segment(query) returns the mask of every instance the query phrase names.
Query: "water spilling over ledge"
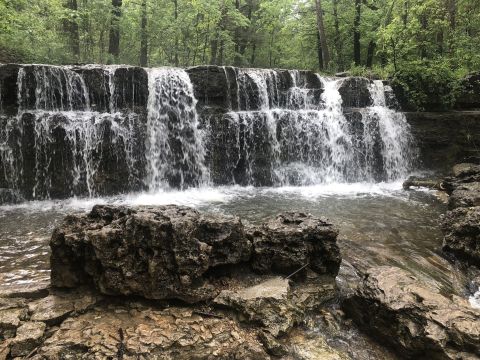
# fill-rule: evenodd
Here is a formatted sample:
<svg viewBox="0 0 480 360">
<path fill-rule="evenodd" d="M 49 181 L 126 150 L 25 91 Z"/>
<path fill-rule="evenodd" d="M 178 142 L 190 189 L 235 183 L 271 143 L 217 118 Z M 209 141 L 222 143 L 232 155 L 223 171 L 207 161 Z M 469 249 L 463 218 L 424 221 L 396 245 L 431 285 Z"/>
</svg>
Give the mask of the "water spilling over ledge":
<svg viewBox="0 0 480 360">
<path fill-rule="evenodd" d="M 307 71 L 240 69 L 229 67 L 163 68 L 154 69 L 120 66 L 97 66 L 63 67 L 39 65 L 2 65 L 0 69 L 0 188 L 14 189 L 27 199 L 63 198 L 77 195 L 86 196 L 110 195 L 135 191 L 226 185 L 282 186 L 333 183 L 393 181 L 403 177 L 412 169 L 416 156 L 410 129 L 404 115 L 396 110 L 392 90 L 381 81 L 372 81 L 362 78 L 324 78 Z"/>
</svg>

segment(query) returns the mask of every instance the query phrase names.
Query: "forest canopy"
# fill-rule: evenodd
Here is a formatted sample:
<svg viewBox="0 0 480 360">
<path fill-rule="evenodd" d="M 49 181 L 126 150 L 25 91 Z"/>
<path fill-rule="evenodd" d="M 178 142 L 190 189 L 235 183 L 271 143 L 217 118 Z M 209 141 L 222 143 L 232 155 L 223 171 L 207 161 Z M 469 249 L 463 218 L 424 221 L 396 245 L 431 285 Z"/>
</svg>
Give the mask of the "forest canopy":
<svg viewBox="0 0 480 360">
<path fill-rule="evenodd" d="M 430 86 L 446 86 L 445 94 L 454 91 L 454 86 L 447 83 L 480 68 L 480 0 L 0 0 L 0 62 L 26 62 L 59 64 L 82 63 L 128 64 L 146 66 L 192 66 L 202 64 L 230 65 L 251 67 L 312 69 L 328 73 L 348 71 L 353 74 L 371 73 L 383 77 L 393 76 L 407 84 L 414 82 L 429 80 Z"/>
</svg>

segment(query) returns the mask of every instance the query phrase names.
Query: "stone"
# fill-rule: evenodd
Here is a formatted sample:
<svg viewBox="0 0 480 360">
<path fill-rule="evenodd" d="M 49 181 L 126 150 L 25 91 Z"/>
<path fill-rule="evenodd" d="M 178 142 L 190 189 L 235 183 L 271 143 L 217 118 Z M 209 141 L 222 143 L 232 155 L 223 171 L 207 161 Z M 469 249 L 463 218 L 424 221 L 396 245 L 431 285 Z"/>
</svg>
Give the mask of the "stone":
<svg viewBox="0 0 480 360">
<path fill-rule="evenodd" d="M 85 289 L 81 289 L 73 292 L 57 292 L 42 299 L 31 302 L 27 305 L 31 314 L 30 320 L 35 321 L 40 321 L 44 322 L 50 326 L 59 324 L 67 317 L 76 315 L 84 312 L 90 309 L 101 300 L 101 296 L 98 295 Z"/>
<path fill-rule="evenodd" d="M 0 298 L 18 298 L 33 299 L 37 299 L 45 297 L 49 295 L 50 283 L 48 279 L 45 280 L 35 280 L 35 282 L 18 284 L 8 284 L 8 286 L 0 287 Z"/>
<path fill-rule="evenodd" d="M 138 295 L 152 299 L 178 299 L 191 303 L 213 299 L 222 289 L 215 280 L 227 269 L 247 267 L 262 273 L 287 274 L 307 265 L 313 272 L 334 277 L 337 273 L 341 258 L 336 241 L 338 231 L 325 219 L 319 219 L 310 215 L 295 213 L 286 213 L 258 227 L 249 226 L 247 230 L 239 218 L 213 214 L 202 214 L 191 208 L 172 205 L 167 206 L 128 208 L 101 205 L 94 207 L 89 214 L 68 216 L 60 227 L 54 231 L 50 244 L 52 250 L 51 261 L 51 280 L 54 287 L 76 287 L 82 285 L 94 285 L 101 293 L 109 295 Z"/>
<path fill-rule="evenodd" d="M 457 164 L 453 166 L 452 173 L 453 171 L 453 176 L 457 178 L 465 178 L 474 175 L 480 174 L 480 165 L 469 163 L 460 163 L 462 164 Z"/>
<path fill-rule="evenodd" d="M 302 213 L 289 212 L 280 215 L 257 227 L 250 228 L 249 236 L 252 240 L 254 249 L 253 254 L 253 268 L 261 273 L 275 272 L 287 275 L 307 265 L 311 269 L 319 274 L 329 274 L 333 276 L 337 275 L 341 261 L 340 252 L 336 242 L 338 231 L 326 218 L 316 218 L 311 215 Z"/>
<path fill-rule="evenodd" d="M 31 352 L 33 350 L 40 345 L 45 331 L 46 327 L 45 323 L 41 322 L 26 322 L 21 325 L 17 330 L 16 337 L 12 341 L 10 346 L 11 348 L 11 357 L 17 357 L 29 355 Z"/>
<path fill-rule="evenodd" d="M 16 190 L 10 189 L 0 188 L 0 205 L 9 204 L 17 204 L 23 201 L 24 201 L 24 199 L 20 193 Z"/>
<path fill-rule="evenodd" d="M 430 288 L 405 271 L 397 267 L 381 266 L 367 270 L 362 282 L 354 294 L 343 302 L 343 307 L 347 314 L 363 329 L 379 340 L 393 347 L 400 353 L 409 358 L 448 359 L 458 359 L 459 353 L 463 352 L 463 358 L 475 358 L 480 356 L 480 312 L 471 308 L 466 300 L 457 297 L 447 298 L 436 289 Z"/>
<path fill-rule="evenodd" d="M 2 341 L 6 339 L 15 337 L 17 328 L 20 326 L 21 322 L 26 319 L 28 315 L 26 307 L 15 307 L 17 306 L 8 307 L 2 306 L 2 308 L 0 311 L 0 340 Z"/>
<path fill-rule="evenodd" d="M 458 208 L 447 212 L 442 218 L 441 223 L 442 229 L 444 233 L 443 250 L 469 262 L 480 266 L 480 206 L 466 208 Z"/>
<path fill-rule="evenodd" d="M 451 194 L 448 204 L 449 209 L 454 209 L 458 207 L 465 207 L 480 206 L 480 182 L 472 182 L 468 183 L 458 184 L 455 188 Z"/>
<path fill-rule="evenodd" d="M 74 287 L 84 284 L 94 284 L 102 293 L 112 295 L 139 295 L 152 299 L 179 299 L 189 302 L 204 300 L 216 296 L 215 290 L 204 276 L 209 271 L 213 271 L 216 267 L 236 264 L 248 261 L 251 255 L 251 244 L 244 234 L 243 225 L 238 218 L 219 215 L 204 215 L 190 208 L 178 206 L 144 207 L 134 209 L 106 206 L 95 206 L 89 215 L 72 216 L 67 217 L 62 225 L 54 231 L 50 244 L 52 251 L 51 264 L 52 268 L 51 277 L 53 287 Z"/>
<path fill-rule="evenodd" d="M 246 359 L 258 360 L 270 358 L 257 339 L 255 332 L 240 328 L 234 321 L 225 318 L 221 319 L 195 314 L 193 309 L 173 307 L 163 310 L 158 310 L 148 307 L 139 310 L 126 308 L 117 305 L 106 308 L 95 309 L 78 317 L 65 320 L 56 333 L 44 342 L 33 359 L 69 358 L 74 359 L 83 358 L 164 359 Z"/>
<path fill-rule="evenodd" d="M 348 107 L 358 108 L 370 106 L 372 105 L 372 100 L 370 96 L 369 85 L 370 87 L 371 82 L 369 79 L 360 77 L 346 77 L 342 82 L 339 88 L 340 95 L 342 96 L 343 106 Z"/>
<path fill-rule="evenodd" d="M 288 280 L 280 277 L 275 277 L 264 281 L 254 286 L 235 291 L 227 290 L 222 291 L 214 300 L 214 304 L 227 306 L 241 313 L 248 321 L 261 324 L 265 327 L 267 331 L 275 337 L 287 333 L 295 324 L 299 319 L 302 314 L 294 305 L 291 300 L 292 296 Z"/>
</svg>

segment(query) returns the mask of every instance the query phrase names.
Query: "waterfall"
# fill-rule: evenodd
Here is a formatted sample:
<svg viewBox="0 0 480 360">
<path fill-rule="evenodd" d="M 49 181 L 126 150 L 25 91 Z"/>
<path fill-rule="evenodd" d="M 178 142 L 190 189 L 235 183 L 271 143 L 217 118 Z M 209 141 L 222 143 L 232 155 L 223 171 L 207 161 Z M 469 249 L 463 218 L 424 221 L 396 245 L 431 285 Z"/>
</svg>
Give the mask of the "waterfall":
<svg viewBox="0 0 480 360">
<path fill-rule="evenodd" d="M 147 126 L 147 187 L 152 191 L 161 189 L 170 186 L 182 188 L 206 184 L 209 178 L 208 171 L 204 163 L 205 151 L 203 144 L 203 133 L 199 129 L 199 123 L 196 108 L 197 101 L 194 95 L 192 84 L 188 75 L 183 69 L 161 68 L 159 69 L 150 69 L 148 73 L 148 84 L 149 94 L 147 108 L 148 113 Z"/>
<path fill-rule="evenodd" d="M 317 77 L 315 86 L 322 87 L 320 93 L 310 83 L 316 79 L 308 79 L 300 71 L 284 71 L 249 69 L 238 69 L 237 74 L 237 97 L 238 109 L 227 112 L 221 121 L 228 124 L 228 131 L 234 131 L 236 135 L 231 139 L 233 155 L 221 158 L 227 163 L 224 169 L 229 173 L 225 178 L 231 182 L 246 185 L 304 185 L 339 182 L 378 181 L 392 181 L 407 175 L 412 166 L 414 155 L 411 135 L 404 115 L 388 108 L 385 99 L 385 87 L 381 81 L 373 81 L 368 89 L 373 105 L 364 109 L 349 111 L 343 107 L 340 89 L 345 80 L 341 79 Z M 215 136 L 209 140 L 215 144 Z"/>
<path fill-rule="evenodd" d="M 18 113 L 16 117 L 10 117 L 0 131 L 0 160 L 4 167 L 5 181 L 11 188 L 30 188 L 32 198 L 44 198 L 69 196 L 85 193 L 94 197 L 98 192 L 100 178 L 104 176 L 100 170 L 111 155 L 104 152 L 105 143 L 110 143 L 118 151 L 119 146 L 125 155 L 121 160 L 129 170 L 125 183 L 130 182 L 132 177 L 139 176 L 134 169 L 137 161 L 133 155 L 133 146 L 136 118 L 135 114 L 114 114 L 91 111 L 88 89 L 82 76 L 67 67 L 45 66 L 35 66 L 19 69 L 17 80 Z M 32 150 L 28 151 L 25 142 L 33 142 Z M 25 172 L 30 172 L 28 181 L 32 184 L 26 183 Z M 112 85 L 114 79 L 109 77 Z M 121 155 L 116 153 L 117 160 Z M 110 85 L 111 91 L 115 88 Z"/>
<path fill-rule="evenodd" d="M 389 107 L 390 98 L 386 99 L 385 93 L 392 91 L 383 82 L 357 78 L 345 79 L 321 77 L 308 71 L 223 68 L 214 69 L 212 73 L 193 76 L 189 69 L 167 68 L 146 69 L 122 66 L 97 66 L 67 67 L 39 65 L 25 65 L 10 69 L 9 78 L 3 77 L 0 83 L 0 187 L 18 190 L 28 199 L 54 198 L 81 195 L 93 196 L 143 190 L 156 191 L 168 188 L 184 188 L 208 185 L 229 185 L 278 186 L 357 182 L 395 181 L 407 175 L 414 163 L 416 156 L 409 127 L 404 115 Z M 209 99 L 209 86 L 214 86 L 213 97 Z M 362 108 L 349 108 L 353 104 L 363 104 Z"/>
</svg>

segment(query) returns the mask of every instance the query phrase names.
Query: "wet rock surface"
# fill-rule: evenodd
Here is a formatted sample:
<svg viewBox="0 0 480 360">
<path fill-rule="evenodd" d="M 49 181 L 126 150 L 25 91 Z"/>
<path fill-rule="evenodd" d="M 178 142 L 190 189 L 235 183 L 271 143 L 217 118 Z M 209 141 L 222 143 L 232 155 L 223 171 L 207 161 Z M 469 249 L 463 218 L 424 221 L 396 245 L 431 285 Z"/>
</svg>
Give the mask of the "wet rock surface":
<svg viewBox="0 0 480 360">
<path fill-rule="evenodd" d="M 381 341 L 389 344 L 406 357 L 413 358 L 445 359 L 476 358 L 480 355 L 480 311 L 471 308 L 466 301 L 457 297 L 447 298 L 434 289 L 430 288 L 408 273 L 400 268 L 383 266 L 368 270 L 362 282 L 352 296 L 345 300 L 343 307 L 358 325 Z"/>
<path fill-rule="evenodd" d="M 449 211 L 442 217 L 441 224 L 444 235 L 443 249 L 446 253 L 454 255 L 470 264 L 480 266 L 480 165 L 467 163 L 456 165 L 453 169 L 453 176 L 445 179 L 443 183 L 446 190 L 450 195 L 448 202 Z"/>
<path fill-rule="evenodd" d="M 202 214 L 190 208 L 171 205 L 153 208 L 145 207 L 133 209 L 121 207 L 95 206 L 89 215 L 67 217 L 62 225 L 54 231 L 51 242 L 52 285 L 58 287 L 75 287 L 82 284 L 93 284 L 100 292 L 110 295 L 138 295 L 153 299 L 178 299 L 189 302 L 196 302 L 214 298 L 221 289 L 215 286 L 214 273 L 226 267 L 245 265 L 263 273 L 288 273 L 308 264 L 311 269 L 320 274 L 336 275 L 341 260 L 336 242 L 337 233 L 333 226 L 324 219 L 317 219 L 309 215 L 293 213 L 283 214 L 254 233 L 255 239 L 248 235 L 242 222 L 236 217 Z M 260 261 L 268 262 L 260 267 Z M 256 227 L 249 227 L 249 233 Z"/>
</svg>

